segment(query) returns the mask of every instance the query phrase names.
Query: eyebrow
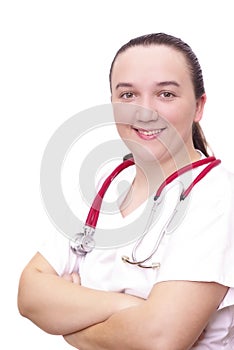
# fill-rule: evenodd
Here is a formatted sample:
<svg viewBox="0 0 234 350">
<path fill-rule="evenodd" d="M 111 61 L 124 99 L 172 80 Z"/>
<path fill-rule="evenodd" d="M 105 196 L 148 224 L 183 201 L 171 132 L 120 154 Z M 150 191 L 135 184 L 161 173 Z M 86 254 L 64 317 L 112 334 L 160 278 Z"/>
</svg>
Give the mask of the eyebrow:
<svg viewBox="0 0 234 350">
<path fill-rule="evenodd" d="M 115 88 L 116 90 L 121 87 L 133 87 L 133 85 L 134 84 L 121 82 L 117 84 Z"/>
<path fill-rule="evenodd" d="M 173 80 L 169 80 L 171 81 L 167 81 L 157 82 L 155 84 L 156 86 L 161 87 L 173 85 L 173 86 L 180 87 L 179 83 Z M 118 88 L 125 87 L 133 87 L 133 85 L 134 84 L 125 82 L 121 82 L 117 84 L 115 88 L 117 90 Z"/>
<path fill-rule="evenodd" d="M 156 86 L 165 86 L 172 85 L 178 87 L 180 87 L 180 84 L 178 82 L 171 80 L 173 81 L 164 81 L 157 83 L 156 82 Z"/>
</svg>

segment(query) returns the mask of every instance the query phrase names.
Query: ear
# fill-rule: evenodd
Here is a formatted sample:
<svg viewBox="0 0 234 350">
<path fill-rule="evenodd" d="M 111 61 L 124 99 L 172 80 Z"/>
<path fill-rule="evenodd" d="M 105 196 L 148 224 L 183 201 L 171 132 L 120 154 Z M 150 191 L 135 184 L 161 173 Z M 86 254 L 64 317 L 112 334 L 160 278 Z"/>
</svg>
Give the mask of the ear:
<svg viewBox="0 0 234 350">
<path fill-rule="evenodd" d="M 196 105 L 196 111 L 194 119 L 194 122 L 198 122 L 202 119 L 204 108 L 207 98 L 206 94 L 205 93 L 197 100 Z"/>
</svg>

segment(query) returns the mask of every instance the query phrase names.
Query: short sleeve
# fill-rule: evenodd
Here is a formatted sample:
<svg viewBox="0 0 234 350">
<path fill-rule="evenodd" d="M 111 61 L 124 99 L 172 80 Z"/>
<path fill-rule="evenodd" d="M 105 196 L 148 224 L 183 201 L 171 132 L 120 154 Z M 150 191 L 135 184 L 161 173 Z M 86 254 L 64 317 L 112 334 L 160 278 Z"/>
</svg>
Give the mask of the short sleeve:
<svg viewBox="0 0 234 350">
<path fill-rule="evenodd" d="M 221 167 L 214 170 L 209 174 L 199 183 L 194 188 L 191 194 L 186 214 L 182 222 L 176 230 L 169 235 L 168 240 L 168 245 L 161 262 L 161 266 L 157 278 L 156 282 L 170 280 L 179 280 L 215 282 L 230 287 L 228 294 L 220 307 L 228 306 L 234 304 L 234 217 L 233 213 L 234 205 L 234 176 Z"/>
<path fill-rule="evenodd" d="M 41 245 L 38 250 L 40 254 L 44 257 L 55 270 L 59 274 L 57 275 L 62 275 L 66 273 L 71 273 L 74 271 L 78 272 L 79 266 L 79 257 L 72 252 L 70 248 L 70 243 L 68 239 L 59 232 L 54 231 L 54 232 L 49 234 L 47 238 Z"/>
</svg>

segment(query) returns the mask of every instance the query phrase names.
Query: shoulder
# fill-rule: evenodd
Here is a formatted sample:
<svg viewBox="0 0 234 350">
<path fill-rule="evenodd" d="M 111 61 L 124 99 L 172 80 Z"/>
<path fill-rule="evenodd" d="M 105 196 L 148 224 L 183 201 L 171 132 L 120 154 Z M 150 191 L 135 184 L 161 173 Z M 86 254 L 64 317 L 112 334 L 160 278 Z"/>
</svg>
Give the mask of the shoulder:
<svg viewBox="0 0 234 350">
<path fill-rule="evenodd" d="M 193 191 L 193 195 L 203 199 L 206 202 L 211 202 L 214 206 L 218 202 L 223 201 L 227 202 L 230 201 L 234 201 L 234 174 L 224 167 L 221 162 L 221 164 L 212 169 L 195 187 L 197 187 Z"/>
<path fill-rule="evenodd" d="M 217 166 L 212 170 L 210 172 L 209 177 L 214 179 L 215 180 L 216 178 L 217 183 L 220 183 L 221 180 L 225 181 L 224 185 L 226 185 L 226 184 L 234 186 L 234 173 L 233 173 L 223 166 L 222 163 L 221 164 Z"/>
</svg>

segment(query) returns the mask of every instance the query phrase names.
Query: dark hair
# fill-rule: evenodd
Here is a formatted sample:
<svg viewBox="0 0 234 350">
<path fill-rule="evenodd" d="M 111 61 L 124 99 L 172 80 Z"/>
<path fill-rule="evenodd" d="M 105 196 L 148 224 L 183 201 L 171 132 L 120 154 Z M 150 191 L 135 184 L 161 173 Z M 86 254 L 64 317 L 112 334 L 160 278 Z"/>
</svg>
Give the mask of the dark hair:
<svg viewBox="0 0 234 350">
<path fill-rule="evenodd" d="M 112 62 L 109 75 L 110 87 L 112 91 L 111 84 L 112 72 L 115 61 L 118 55 L 125 51 L 130 47 L 139 46 L 162 45 L 171 47 L 176 50 L 182 53 L 186 59 L 191 76 L 192 82 L 194 87 L 194 91 L 196 99 L 199 99 L 205 92 L 202 70 L 198 60 L 196 56 L 189 45 L 184 42 L 179 38 L 163 33 L 154 33 L 152 34 L 144 35 L 131 40 L 127 43 L 122 46 L 117 52 Z M 201 127 L 198 122 L 193 122 L 192 134 L 194 147 L 199 150 L 207 156 L 209 156 L 207 149 L 208 148 L 208 144 L 205 137 Z"/>
</svg>

